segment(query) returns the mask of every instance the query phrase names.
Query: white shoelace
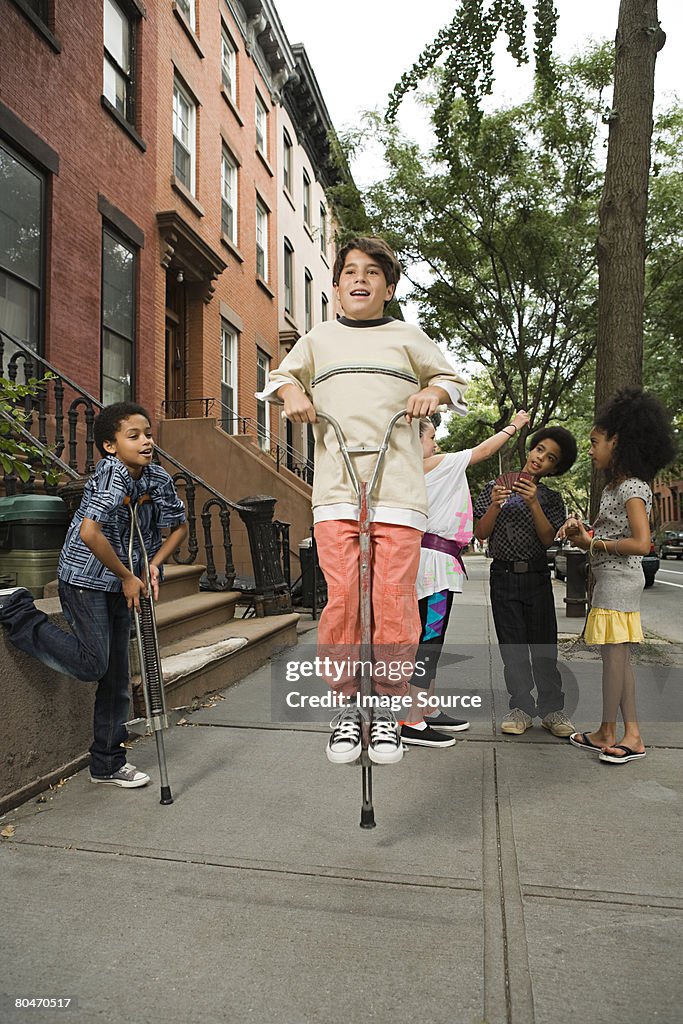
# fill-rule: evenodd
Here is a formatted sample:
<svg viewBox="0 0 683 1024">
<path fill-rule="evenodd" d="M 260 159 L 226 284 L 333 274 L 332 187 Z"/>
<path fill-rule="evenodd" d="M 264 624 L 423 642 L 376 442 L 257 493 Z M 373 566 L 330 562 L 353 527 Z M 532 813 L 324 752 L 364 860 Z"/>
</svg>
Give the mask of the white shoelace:
<svg viewBox="0 0 683 1024">
<path fill-rule="evenodd" d="M 375 749 L 379 745 L 387 744 L 396 749 L 400 744 L 398 729 L 398 725 L 395 716 L 389 711 L 382 709 L 377 709 L 374 713 L 370 733 L 370 743 Z"/>
<path fill-rule="evenodd" d="M 361 723 L 359 710 L 355 709 L 343 709 L 331 720 L 330 725 L 334 729 L 330 742 L 330 749 L 349 744 L 352 748 L 359 743 L 361 732 Z"/>
</svg>

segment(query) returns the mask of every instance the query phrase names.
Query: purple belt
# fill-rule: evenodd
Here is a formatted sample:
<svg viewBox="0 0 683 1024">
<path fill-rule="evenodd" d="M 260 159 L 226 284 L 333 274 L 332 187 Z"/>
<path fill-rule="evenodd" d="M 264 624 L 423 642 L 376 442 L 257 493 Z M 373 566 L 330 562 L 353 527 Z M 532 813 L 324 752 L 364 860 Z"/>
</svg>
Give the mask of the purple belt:
<svg viewBox="0 0 683 1024">
<path fill-rule="evenodd" d="M 447 539 L 432 533 L 427 532 L 422 535 L 421 547 L 442 552 L 450 555 L 455 558 L 466 578 L 468 578 L 461 554 L 467 545 L 456 541 Z"/>
</svg>

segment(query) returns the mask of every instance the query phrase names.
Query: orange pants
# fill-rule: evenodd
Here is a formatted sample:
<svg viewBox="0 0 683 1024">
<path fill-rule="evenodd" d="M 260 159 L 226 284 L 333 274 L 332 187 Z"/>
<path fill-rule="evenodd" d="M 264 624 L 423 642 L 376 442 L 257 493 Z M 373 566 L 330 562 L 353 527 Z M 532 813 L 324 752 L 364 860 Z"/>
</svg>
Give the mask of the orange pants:
<svg viewBox="0 0 683 1024">
<path fill-rule="evenodd" d="M 415 586 L 419 564 L 421 532 L 410 527 L 373 522 L 370 526 L 370 541 L 372 584 L 371 607 L 372 611 L 373 689 L 377 694 L 400 695 L 407 693 L 416 651 L 420 637 L 421 625 Z M 356 662 L 360 661 L 360 562 L 359 525 L 354 519 L 319 522 L 314 528 L 319 561 L 327 582 L 328 602 L 321 615 L 318 633 L 318 656 L 323 658 L 327 656 L 340 663 L 346 658 Z M 359 683 L 354 672 L 348 672 L 336 680 L 326 675 L 329 686 L 349 697 L 358 692 Z"/>
</svg>

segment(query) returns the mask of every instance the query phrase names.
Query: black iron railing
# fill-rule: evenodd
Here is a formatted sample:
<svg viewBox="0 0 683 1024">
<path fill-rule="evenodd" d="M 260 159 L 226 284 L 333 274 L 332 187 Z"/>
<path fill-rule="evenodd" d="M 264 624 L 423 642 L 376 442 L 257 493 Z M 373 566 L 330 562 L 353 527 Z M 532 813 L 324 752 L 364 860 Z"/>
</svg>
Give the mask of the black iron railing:
<svg viewBox="0 0 683 1024">
<path fill-rule="evenodd" d="M 15 382 L 24 383 L 50 375 L 36 397 L 27 397 L 23 402 L 27 435 L 70 480 L 58 488 L 73 513 L 78 505 L 86 478 L 95 470 L 94 420 L 103 404 L 23 342 L 0 328 L 0 376 Z M 187 511 L 188 535 L 186 552 L 177 551 L 172 558 L 179 564 L 195 563 L 199 550 L 197 531 L 198 519 L 202 523 L 207 566 L 206 583 L 208 589 L 224 590 L 232 589 L 236 574 L 233 558 L 230 525 L 230 511 L 238 512 L 245 524 L 252 552 L 267 558 L 272 553 L 271 546 L 253 542 L 252 534 L 260 536 L 267 531 L 260 499 L 253 499 L 245 505 L 230 500 L 169 453 L 157 447 L 154 454 L 172 467 L 171 474 L 176 485 L 181 484 Z M 256 588 L 262 583 L 270 594 L 275 580 L 278 595 L 289 565 L 278 560 L 277 565 L 253 565 Z M 212 525 L 214 511 L 218 513 L 224 557 L 224 572 L 218 573 L 214 552 Z M 10 473 L 3 474 L 6 494 L 35 488 L 36 472 L 32 472 L 30 480 L 25 485 Z M 209 495 L 197 515 L 197 492 L 201 489 Z M 11 350 L 5 373 L 5 350 L 8 342 Z M 68 449 L 68 462 L 61 461 L 61 455 Z M 264 607 L 267 614 L 270 610 L 267 594 Z"/>
</svg>

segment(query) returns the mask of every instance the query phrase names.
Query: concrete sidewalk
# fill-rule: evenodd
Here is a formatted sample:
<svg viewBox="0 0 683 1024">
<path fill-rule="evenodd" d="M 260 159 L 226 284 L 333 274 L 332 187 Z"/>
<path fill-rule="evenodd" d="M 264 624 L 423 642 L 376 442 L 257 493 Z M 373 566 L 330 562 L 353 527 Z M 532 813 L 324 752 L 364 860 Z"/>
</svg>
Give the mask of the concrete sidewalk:
<svg viewBox="0 0 683 1024">
<path fill-rule="evenodd" d="M 484 699 L 469 731 L 449 750 L 410 749 L 402 764 L 374 772 L 377 829 L 360 831 L 360 770 L 329 765 L 325 757 L 326 723 L 273 721 L 273 687 L 269 668 L 253 674 L 167 733 L 166 744 L 175 804 L 160 807 L 154 741 L 136 742 L 129 758 L 154 776 L 153 786 L 130 792 L 90 785 L 86 771 L 0 819 L 3 914 L 0 1022 L 59 1021 L 83 1024 L 188 1024 L 214 1022 L 381 1024 L 563 1024 L 589 1018 L 612 1024 L 635 1020 L 678 1023 L 683 992 L 678 956 L 683 936 L 681 669 L 675 661 L 637 667 L 647 760 L 614 768 L 535 727 L 520 738 L 502 737 L 497 726 L 507 705 L 488 603 L 487 562 L 473 558 L 466 593 L 457 599 L 438 684 L 479 692 Z M 600 709 L 600 663 L 588 655 L 562 664 L 576 727 L 593 727 Z M 66 1009 L 15 1009 L 21 997 L 72 999 Z M 302 644 L 298 658 L 314 651 Z"/>
</svg>

